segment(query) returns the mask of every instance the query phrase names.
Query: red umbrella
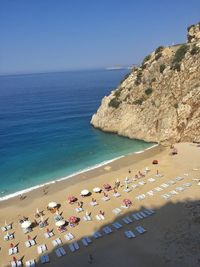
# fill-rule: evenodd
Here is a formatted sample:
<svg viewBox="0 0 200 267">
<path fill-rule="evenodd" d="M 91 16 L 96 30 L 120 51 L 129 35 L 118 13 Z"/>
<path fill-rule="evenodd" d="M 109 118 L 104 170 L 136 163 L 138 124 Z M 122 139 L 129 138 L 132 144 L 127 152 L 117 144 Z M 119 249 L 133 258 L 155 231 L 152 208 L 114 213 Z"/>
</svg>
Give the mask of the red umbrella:
<svg viewBox="0 0 200 267">
<path fill-rule="evenodd" d="M 69 203 L 73 203 L 77 201 L 77 198 L 75 196 L 72 196 L 68 197 L 68 199 Z"/>
<path fill-rule="evenodd" d="M 108 191 L 112 189 L 111 186 L 112 185 L 106 184 L 103 185 L 104 189 Z"/>
<path fill-rule="evenodd" d="M 14 244 L 12 242 L 10 245 L 10 248 L 13 248 L 14 246 Z"/>
<path fill-rule="evenodd" d="M 125 205 L 131 205 L 133 203 L 128 199 L 124 199 L 123 202 Z"/>
<path fill-rule="evenodd" d="M 31 239 L 30 235 L 27 236 L 28 240 L 32 240 Z"/>
<path fill-rule="evenodd" d="M 16 262 L 17 260 L 15 256 L 13 256 L 13 261 Z"/>
<path fill-rule="evenodd" d="M 74 216 L 72 216 L 69 218 L 69 222 L 72 223 L 77 223 L 78 222 L 78 218 Z"/>
</svg>

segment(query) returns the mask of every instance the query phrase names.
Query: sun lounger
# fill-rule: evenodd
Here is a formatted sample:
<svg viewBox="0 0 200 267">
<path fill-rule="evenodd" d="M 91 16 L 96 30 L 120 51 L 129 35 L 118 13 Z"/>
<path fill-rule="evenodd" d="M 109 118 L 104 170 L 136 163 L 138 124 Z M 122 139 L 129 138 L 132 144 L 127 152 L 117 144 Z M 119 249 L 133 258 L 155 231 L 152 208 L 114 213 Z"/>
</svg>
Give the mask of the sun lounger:
<svg viewBox="0 0 200 267">
<path fill-rule="evenodd" d="M 83 217 L 84 221 L 91 221 L 92 220 L 90 216 L 88 215 L 86 215 Z"/>
<path fill-rule="evenodd" d="M 74 209 L 76 210 L 74 211 L 78 212 L 78 213 L 83 211 L 83 208 L 78 207 Z"/>
<path fill-rule="evenodd" d="M 112 233 L 112 229 L 111 228 L 107 226 L 108 227 L 105 227 L 102 229 L 105 234 L 109 234 Z"/>
<path fill-rule="evenodd" d="M 102 238 L 102 234 L 98 231 L 97 231 L 95 232 L 94 232 L 92 236 L 96 239 L 100 238 L 101 236 Z"/>
<path fill-rule="evenodd" d="M 140 213 L 141 217 L 142 215 L 144 219 L 145 218 L 149 215 L 145 214 L 142 210 Z"/>
<path fill-rule="evenodd" d="M 137 185 L 139 184 L 133 184 L 130 186 L 134 189 L 140 186 Z"/>
<path fill-rule="evenodd" d="M 170 185 L 176 184 L 176 182 L 172 180 L 170 180 L 166 182 L 169 186 Z"/>
<path fill-rule="evenodd" d="M 55 252 L 58 257 L 62 257 L 62 256 L 66 255 L 66 252 L 64 248 L 62 247 L 61 247 L 57 249 L 56 248 Z"/>
<path fill-rule="evenodd" d="M 105 201 L 107 201 L 111 199 L 108 197 L 103 197 L 102 200 Z"/>
<path fill-rule="evenodd" d="M 142 186 L 146 184 L 146 182 L 145 181 L 141 181 L 137 183 L 139 184 L 137 185 Z"/>
<path fill-rule="evenodd" d="M 131 191 L 133 191 L 129 188 L 127 188 L 123 190 L 124 192 L 129 193 Z"/>
<path fill-rule="evenodd" d="M 48 254 L 45 254 L 41 256 L 40 259 L 42 264 L 47 263 L 49 262 L 49 258 Z"/>
<path fill-rule="evenodd" d="M 76 249 L 75 248 L 72 242 L 70 245 L 69 243 L 69 248 L 71 252 L 75 252 Z"/>
<path fill-rule="evenodd" d="M 128 209 L 129 207 L 130 206 L 122 205 L 121 204 L 121 208 Z"/>
<path fill-rule="evenodd" d="M 119 208 L 115 208 L 114 210 L 113 208 L 113 213 L 117 215 L 120 213 L 121 213 L 121 209 Z"/>
<path fill-rule="evenodd" d="M 36 260 L 32 259 L 28 261 L 26 261 L 26 267 L 35 267 L 35 261 Z"/>
<path fill-rule="evenodd" d="M 154 189 L 158 192 L 162 191 L 163 189 L 161 187 L 157 187 Z"/>
<path fill-rule="evenodd" d="M 92 206 L 95 206 L 99 204 L 96 202 L 90 202 L 91 207 Z"/>
<path fill-rule="evenodd" d="M 185 188 L 180 186 L 181 187 L 177 187 L 175 188 L 176 190 L 181 192 L 185 190 Z"/>
<path fill-rule="evenodd" d="M 152 215 L 156 212 L 150 209 L 145 209 L 144 212 L 146 214 L 149 216 L 150 215 Z"/>
<path fill-rule="evenodd" d="M 73 239 L 74 239 L 74 237 L 71 233 L 67 233 L 65 236 L 65 238 L 68 242 L 69 241 Z"/>
<path fill-rule="evenodd" d="M 116 192 L 118 193 L 114 193 L 113 196 L 116 197 L 120 197 L 121 196 L 120 193 Z"/>
<path fill-rule="evenodd" d="M 18 261 L 11 261 L 11 266 L 14 267 L 18 267 L 22 266 L 22 261 L 20 260 L 16 260 Z"/>
<path fill-rule="evenodd" d="M 140 219 L 137 214 L 137 213 L 133 214 L 132 213 L 132 217 L 137 221 L 140 220 Z"/>
<path fill-rule="evenodd" d="M 59 249 L 56 249 L 55 252 L 57 256 L 58 257 L 62 257 L 62 255 Z"/>
<path fill-rule="evenodd" d="M 164 183 L 160 185 L 161 187 L 166 188 L 169 186 L 168 184 Z"/>
<path fill-rule="evenodd" d="M 39 245 L 37 248 L 38 254 L 41 254 L 47 250 L 47 248 L 45 244 L 41 244 L 43 245 Z"/>
<path fill-rule="evenodd" d="M 154 182 L 156 180 L 153 178 L 149 178 L 148 181 L 150 182 Z"/>
<path fill-rule="evenodd" d="M 138 213 L 135 214 L 137 215 L 139 219 L 143 219 L 143 217 L 140 213 L 139 211 Z"/>
<path fill-rule="evenodd" d="M 64 248 L 62 247 L 59 248 L 59 249 L 61 253 L 63 256 L 66 255 L 66 252 Z"/>
<path fill-rule="evenodd" d="M 141 234 L 145 233 L 146 231 L 142 226 L 138 226 L 135 228 L 138 233 Z"/>
<path fill-rule="evenodd" d="M 124 233 L 126 237 L 130 239 L 131 238 L 135 237 L 135 234 L 130 230 L 126 231 Z"/>
<path fill-rule="evenodd" d="M 58 246 L 62 244 L 62 242 L 60 238 L 56 238 L 58 239 L 52 240 L 52 243 L 54 247 Z"/>
<path fill-rule="evenodd" d="M 190 183 L 184 183 L 183 186 L 187 187 L 191 187 L 192 185 L 192 183 L 188 182 Z"/>
<path fill-rule="evenodd" d="M 166 200 L 171 198 L 172 197 L 168 194 L 162 194 L 164 195 L 160 196 Z"/>
<path fill-rule="evenodd" d="M 175 179 L 176 181 L 180 181 L 184 179 L 185 178 L 180 177 L 176 177 Z"/>
<path fill-rule="evenodd" d="M 126 224 L 130 224 L 131 223 L 126 217 L 121 220 Z"/>
<path fill-rule="evenodd" d="M 143 200 L 145 198 L 145 194 L 142 194 L 135 197 L 137 200 Z"/>
<path fill-rule="evenodd" d="M 14 247 L 9 249 L 8 254 L 11 255 L 18 253 L 18 247 L 16 246 Z"/>
<path fill-rule="evenodd" d="M 31 247 L 31 245 L 30 241 L 26 241 L 25 244 L 25 245 L 27 248 Z"/>
<path fill-rule="evenodd" d="M 74 247 L 77 251 L 79 248 L 78 242 L 74 242 L 73 245 L 74 243 Z"/>
<path fill-rule="evenodd" d="M 171 195 L 176 195 L 180 193 L 176 192 L 178 191 L 172 190 L 169 192 Z"/>
<path fill-rule="evenodd" d="M 112 225 L 115 229 L 119 229 L 123 227 L 119 222 L 114 222 Z"/>
<path fill-rule="evenodd" d="M 151 190 L 152 191 L 148 191 L 147 193 L 149 196 L 153 196 L 154 194 L 155 193 Z"/>
<path fill-rule="evenodd" d="M 84 246 L 88 246 L 88 243 L 86 239 L 84 238 L 81 240 Z"/>
</svg>

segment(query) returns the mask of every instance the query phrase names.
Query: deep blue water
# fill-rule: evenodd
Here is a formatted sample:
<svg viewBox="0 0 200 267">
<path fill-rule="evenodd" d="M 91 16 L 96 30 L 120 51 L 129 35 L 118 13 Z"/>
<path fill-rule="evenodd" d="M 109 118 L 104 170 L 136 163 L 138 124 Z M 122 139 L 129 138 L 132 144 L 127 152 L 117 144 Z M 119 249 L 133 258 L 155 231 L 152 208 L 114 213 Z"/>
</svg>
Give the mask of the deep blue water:
<svg viewBox="0 0 200 267">
<path fill-rule="evenodd" d="M 93 128 L 90 124 L 90 120 L 92 115 L 97 109 L 103 96 L 108 95 L 111 90 L 116 87 L 128 70 L 117 70 L 109 71 L 101 70 L 95 71 L 74 71 L 58 73 L 6 76 L 0 76 L 0 197 L 36 185 L 65 176 L 107 160 L 135 151 L 147 148 L 151 145 L 141 141 L 131 140 L 112 134 L 104 133 Z"/>
</svg>

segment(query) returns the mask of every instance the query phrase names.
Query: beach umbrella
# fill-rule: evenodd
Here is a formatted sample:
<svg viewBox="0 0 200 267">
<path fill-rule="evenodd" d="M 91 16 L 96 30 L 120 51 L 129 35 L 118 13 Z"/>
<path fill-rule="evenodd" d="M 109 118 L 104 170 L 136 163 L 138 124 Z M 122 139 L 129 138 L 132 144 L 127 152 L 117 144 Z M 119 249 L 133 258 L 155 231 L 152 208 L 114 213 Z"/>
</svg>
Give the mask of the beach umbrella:
<svg viewBox="0 0 200 267">
<path fill-rule="evenodd" d="M 111 191 L 111 185 L 107 184 L 104 184 L 103 186 L 105 190 L 109 191 L 110 189 Z"/>
<path fill-rule="evenodd" d="M 69 222 L 72 223 L 77 223 L 78 222 L 78 218 L 74 216 L 72 216 L 69 218 Z"/>
<path fill-rule="evenodd" d="M 59 205 L 55 202 L 50 202 L 48 205 L 49 208 L 55 208 Z"/>
<path fill-rule="evenodd" d="M 69 204 L 70 203 L 72 203 L 78 200 L 77 199 L 75 196 L 72 196 L 68 197 Z"/>
<path fill-rule="evenodd" d="M 81 191 L 81 195 L 83 196 L 87 196 L 89 193 L 90 192 L 86 189 L 85 189 Z"/>
<path fill-rule="evenodd" d="M 13 261 L 16 262 L 17 262 L 17 260 L 15 256 L 13 256 Z"/>
<path fill-rule="evenodd" d="M 58 227 L 62 226 L 66 224 L 66 221 L 65 220 L 62 220 L 58 221 L 54 224 Z"/>
<path fill-rule="evenodd" d="M 10 245 L 10 248 L 13 248 L 14 246 L 14 244 L 12 242 Z"/>
<path fill-rule="evenodd" d="M 131 205 L 132 204 L 131 200 L 127 199 L 124 199 L 123 202 L 125 205 Z"/>
<path fill-rule="evenodd" d="M 31 240 L 32 239 L 30 235 L 27 236 L 28 240 Z"/>
<path fill-rule="evenodd" d="M 25 229 L 30 227 L 32 223 L 33 222 L 26 220 L 28 221 L 24 221 L 21 225 L 21 227 Z"/>
<path fill-rule="evenodd" d="M 93 187 L 93 192 L 97 193 L 101 192 L 101 188 L 97 187 L 95 187 L 94 189 Z"/>
</svg>

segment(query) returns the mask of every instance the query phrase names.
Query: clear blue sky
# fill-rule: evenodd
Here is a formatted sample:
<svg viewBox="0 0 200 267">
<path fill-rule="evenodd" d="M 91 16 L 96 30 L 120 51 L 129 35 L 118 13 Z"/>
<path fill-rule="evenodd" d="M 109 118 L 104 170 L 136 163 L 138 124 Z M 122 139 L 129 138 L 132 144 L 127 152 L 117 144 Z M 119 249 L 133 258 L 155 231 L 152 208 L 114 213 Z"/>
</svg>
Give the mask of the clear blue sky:
<svg viewBox="0 0 200 267">
<path fill-rule="evenodd" d="M 64 0 L 0 0 L 0 74 L 17 73 L 22 73 L 74 69 L 94 68 L 115 65 L 127 65 L 140 62 L 144 56 L 160 45 L 167 45 L 184 42 L 186 38 L 186 27 L 200 21 L 200 0 L 161 0 Z"/>
</svg>

